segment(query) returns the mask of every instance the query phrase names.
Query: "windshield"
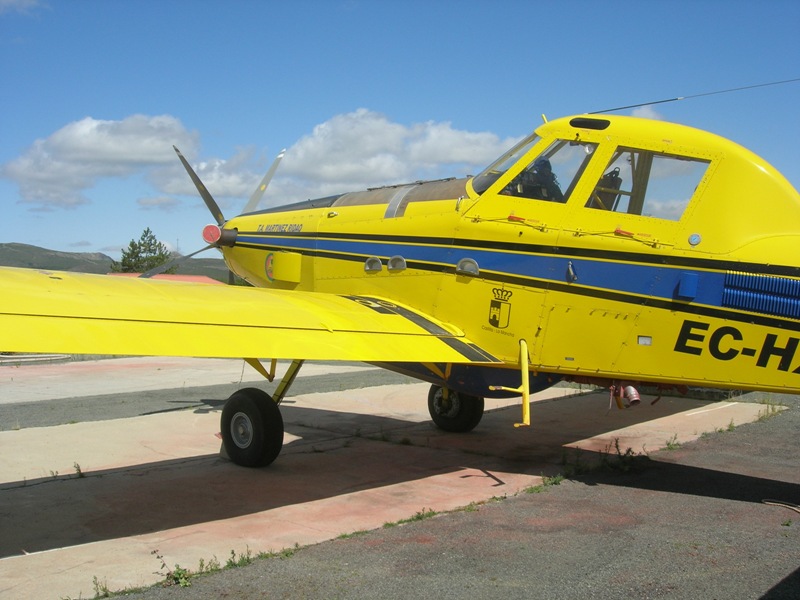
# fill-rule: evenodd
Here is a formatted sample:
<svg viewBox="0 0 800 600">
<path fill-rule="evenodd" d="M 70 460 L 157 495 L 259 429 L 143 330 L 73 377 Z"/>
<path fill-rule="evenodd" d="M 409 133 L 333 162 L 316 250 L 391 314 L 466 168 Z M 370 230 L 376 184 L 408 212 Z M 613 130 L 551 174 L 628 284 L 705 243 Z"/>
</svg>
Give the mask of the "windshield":
<svg viewBox="0 0 800 600">
<path fill-rule="evenodd" d="M 503 155 L 480 174 L 474 178 L 472 184 L 476 193 L 481 194 L 485 191 L 539 141 L 540 138 L 534 134 L 519 143 Z"/>
<path fill-rule="evenodd" d="M 499 192 L 502 194 L 531 199 L 566 203 L 593 155 L 598 144 L 557 139 L 535 157 L 531 161 L 514 179 Z"/>
</svg>

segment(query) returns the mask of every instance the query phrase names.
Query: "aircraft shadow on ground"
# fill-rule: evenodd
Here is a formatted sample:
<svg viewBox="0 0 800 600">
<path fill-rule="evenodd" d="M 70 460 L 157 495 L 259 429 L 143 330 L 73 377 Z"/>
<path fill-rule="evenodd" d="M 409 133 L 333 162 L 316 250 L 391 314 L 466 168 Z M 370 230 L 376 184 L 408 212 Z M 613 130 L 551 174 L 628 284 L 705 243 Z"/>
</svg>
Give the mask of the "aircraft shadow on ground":
<svg viewBox="0 0 800 600">
<path fill-rule="evenodd" d="M 800 484 L 761 477 L 757 477 L 707 468 L 662 461 L 644 457 L 634 459 L 633 472 L 623 477 L 605 477 L 598 479 L 598 474 L 574 475 L 573 479 L 590 484 L 601 483 L 658 492 L 734 500 L 738 502 L 749 502 L 760 503 L 766 500 L 778 500 L 786 502 L 795 502 L 800 496 Z"/>
<path fill-rule="evenodd" d="M 762 503 L 766 500 L 778 500 L 784 502 L 795 502 L 800 496 L 800 484 L 791 482 L 753 476 L 711 468 L 662 461 L 657 458 L 642 456 L 631 458 L 624 466 L 624 472 L 620 467 L 621 463 L 619 457 L 612 456 L 590 456 L 586 463 L 594 460 L 601 466 L 583 473 L 573 474 L 568 478 L 590 485 L 609 485 L 674 494 L 697 496 L 751 503 Z M 602 466 L 610 461 L 608 468 Z"/>
<path fill-rule="evenodd" d="M 684 501 L 680 496 L 695 496 L 739 502 L 759 504 L 768 501 L 786 502 L 791 505 L 800 499 L 800 484 L 791 482 L 724 471 L 718 468 L 708 468 L 658 460 L 658 455 L 654 458 L 640 456 L 620 462 L 619 457 L 592 457 L 601 461 L 612 461 L 608 469 L 602 468 L 571 476 L 571 479 L 590 485 L 610 485 L 675 495 L 675 508 L 679 511 Z M 796 598 L 800 585 L 800 567 L 772 586 L 759 600 L 778 600 Z M 794 514 L 782 506 L 775 506 L 778 521 Z M 787 473 L 787 477 L 795 477 L 795 473 Z"/>
<path fill-rule="evenodd" d="M 800 566 L 795 571 L 786 577 L 764 594 L 759 600 L 789 600 L 797 598 L 797 594 L 800 589 Z"/>
<path fill-rule="evenodd" d="M 265 469 L 243 469 L 215 455 L 147 463 L 104 471 L 4 485 L 0 495 L 0 519 L 4 525 L 4 535 L 0 539 L 0 557 L 155 532 L 206 522 L 231 518 L 426 478 L 434 475 L 477 469 L 491 479 L 493 488 L 502 487 L 502 473 L 553 473 L 559 470 L 565 444 L 624 426 L 629 421 L 642 421 L 685 409 L 685 405 L 663 406 L 656 412 L 622 411 L 617 419 L 590 419 L 570 420 L 590 399 L 583 397 L 540 402 L 533 405 L 538 427 L 519 431 L 512 427 L 518 409 L 502 409 L 487 412 L 480 427 L 470 434 L 445 434 L 428 423 L 415 423 L 386 417 L 312 409 L 288 404 L 283 407 L 287 432 L 299 436 L 301 440 L 287 444 L 277 461 Z M 677 465 L 663 465 L 660 476 L 644 480 L 655 489 L 761 502 L 765 489 L 775 496 L 791 491 L 797 497 L 798 487 L 774 481 Z M 761 489 L 757 495 L 747 491 L 753 488 Z M 639 485 L 635 476 L 629 485 Z M 421 508 L 426 498 L 419 497 Z"/>
</svg>

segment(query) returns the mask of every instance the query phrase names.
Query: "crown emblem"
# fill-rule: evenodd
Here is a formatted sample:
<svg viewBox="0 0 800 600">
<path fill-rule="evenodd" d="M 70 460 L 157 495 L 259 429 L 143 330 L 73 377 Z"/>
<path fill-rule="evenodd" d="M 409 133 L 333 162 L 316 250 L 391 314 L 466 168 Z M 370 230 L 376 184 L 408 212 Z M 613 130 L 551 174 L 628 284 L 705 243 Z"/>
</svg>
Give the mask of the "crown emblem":
<svg viewBox="0 0 800 600">
<path fill-rule="evenodd" d="M 503 301 L 508 301 L 513 293 L 513 291 L 500 288 L 493 288 L 493 293 L 496 300 Z"/>
</svg>

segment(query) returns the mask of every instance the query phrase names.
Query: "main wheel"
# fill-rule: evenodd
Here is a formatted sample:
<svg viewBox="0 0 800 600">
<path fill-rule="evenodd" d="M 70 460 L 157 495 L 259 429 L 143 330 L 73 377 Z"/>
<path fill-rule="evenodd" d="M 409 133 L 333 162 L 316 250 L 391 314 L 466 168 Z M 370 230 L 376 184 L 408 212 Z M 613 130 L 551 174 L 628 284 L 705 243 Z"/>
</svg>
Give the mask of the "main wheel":
<svg viewBox="0 0 800 600">
<path fill-rule="evenodd" d="M 433 422 L 442 430 L 450 432 L 469 432 L 479 424 L 484 412 L 484 399 L 480 397 L 462 394 L 449 389 L 446 399 L 442 386 L 432 385 L 428 395 L 428 409 Z"/>
<path fill-rule="evenodd" d="M 249 467 L 259 467 L 268 465 L 276 459 L 282 448 L 284 429 L 282 417 L 278 406 L 266 392 L 255 388 L 245 388 L 232 394 L 225 404 L 221 418 L 221 432 L 225 449 L 231 460 L 238 465 Z"/>
</svg>

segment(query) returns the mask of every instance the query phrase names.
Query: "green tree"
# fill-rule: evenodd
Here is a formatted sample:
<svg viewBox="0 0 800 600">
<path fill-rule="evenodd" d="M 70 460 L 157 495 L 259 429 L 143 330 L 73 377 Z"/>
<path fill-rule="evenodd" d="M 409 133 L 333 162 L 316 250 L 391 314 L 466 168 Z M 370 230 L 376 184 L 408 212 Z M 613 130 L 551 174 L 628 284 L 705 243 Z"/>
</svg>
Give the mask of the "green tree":
<svg viewBox="0 0 800 600">
<path fill-rule="evenodd" d="M 146 228 L 138 241 L 131 240 L 127 249 L 123 249 L 120 262 L 113 261 L 111 267 L 113 272 L 144 273 L 171 260 L 172 255 L 166 245 L 158 241 L 150 228 Z M 174 267 L 165 271 L 168 273 L 176 271 Z"/>
</svg>

